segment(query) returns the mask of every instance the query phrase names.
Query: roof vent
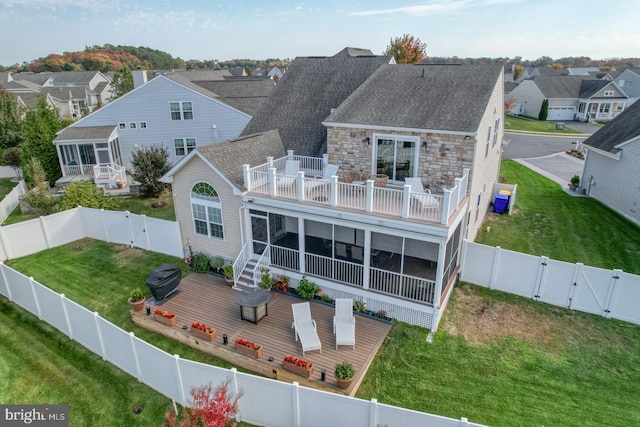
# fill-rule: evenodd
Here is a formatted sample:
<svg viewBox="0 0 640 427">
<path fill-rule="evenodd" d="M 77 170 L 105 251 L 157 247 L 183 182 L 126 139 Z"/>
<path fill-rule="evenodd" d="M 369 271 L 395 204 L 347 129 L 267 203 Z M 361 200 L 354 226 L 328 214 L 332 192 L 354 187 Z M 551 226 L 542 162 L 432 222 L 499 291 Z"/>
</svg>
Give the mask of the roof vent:
<svg viewBox="0 0 640 427">
<path fill-rule="evenodd" d="M 422 72 L 422 76 L 420 77 L 425 78 L 425 70 L 423 67 Z"/>
</svg>

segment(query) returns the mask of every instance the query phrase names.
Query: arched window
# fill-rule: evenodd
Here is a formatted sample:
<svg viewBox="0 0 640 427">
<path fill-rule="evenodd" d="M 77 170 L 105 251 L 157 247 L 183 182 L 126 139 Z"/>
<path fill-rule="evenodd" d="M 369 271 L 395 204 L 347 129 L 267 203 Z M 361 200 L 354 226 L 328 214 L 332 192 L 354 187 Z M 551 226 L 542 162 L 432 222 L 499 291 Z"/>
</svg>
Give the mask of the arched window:
<svg viewBox="0 0 640 427">
<path fill-rule="evenodd" d="M 220 199 L 217 192 L 210 184 L 203 182 L 198 182 L 192 187 L 190 196 L 192 209 L 192 215 L 194 222 L 194 227 L 195 233 L 211 237 L 224 239 L 222 213 Z"/>
</svg>

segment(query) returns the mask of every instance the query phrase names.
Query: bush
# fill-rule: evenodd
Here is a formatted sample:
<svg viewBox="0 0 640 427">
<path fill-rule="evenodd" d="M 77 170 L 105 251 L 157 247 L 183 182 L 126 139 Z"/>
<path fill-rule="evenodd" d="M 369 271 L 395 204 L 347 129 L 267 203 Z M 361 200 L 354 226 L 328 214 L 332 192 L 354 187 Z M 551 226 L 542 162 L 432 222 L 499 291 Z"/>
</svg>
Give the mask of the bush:
<svg viewBox="0 0 640 427">
<path fill-rule="evenodd" d="M 168 188 L 168 184 L 160 182 L 159 179 L 171 169 L 171 164 L 168 162 L 169 154 L 167 150 L 161 146 L 153 146 L 133 151 L 131 160 L 132 168 L 131 174 L 133 178 L 146 188 L 146 194 L 150 197 L 158 197 L 164 190 Z"/>
<path fill-rule="evenodd" d="M 548 99 L 544 99 L 541 106 L 538 119 L 541 121 L 546 121 L 548 116 Z"/>
<path fill-rule="evenodd" d="M 204 253 L 199 253 L 194 255 L 191 259 L 191 266 L 195 273 L 205 273 L 209 271 L 210 267 L 210 260 Z"/>
<path fill-rule="evenodd" d="M 296 288 L 296 291 L 299 296 L 304 299 L 310 299 L 314 298 L 317 293 L 320 289 L 318 285 L 313 282 L 310 282 L 304 275 Z"/>
<path fill-rule="evenodd" d="M 61 202 L 61 206 L 62 210 L 71 209 L 80 206 L 91 208 L 114 210 L 118 207 L 114 198 L 105 194 L 103 190 L 95 185 L 94 183 L 88 180 L 74 182 L 65 187 L 65 192 Z"/>
<path fill-rule="evenodd" d="M 335 365 L 335 375 L 337 379 L 344 380 L 349 380 L 355 376 L 355 370 L 352 364 L 349 361 L 345 360 Z"/>
</svg>

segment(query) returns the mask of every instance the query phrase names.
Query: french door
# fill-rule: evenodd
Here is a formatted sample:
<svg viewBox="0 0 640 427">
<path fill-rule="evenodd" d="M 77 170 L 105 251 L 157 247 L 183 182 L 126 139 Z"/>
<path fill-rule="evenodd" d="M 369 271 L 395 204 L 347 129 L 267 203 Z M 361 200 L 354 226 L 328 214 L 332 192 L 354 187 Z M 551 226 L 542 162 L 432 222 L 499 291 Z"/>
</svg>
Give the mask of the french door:
<svg viewBox="0 0 640 427">
<path fill-rule="evenodd" d="M 402 182 L 407 177 L 411 177 L 415 176 L 416 164 L 418 153 L 419 140 L 416 138 L 412 138 L 404 136 L 394 136 L 385 135 L 377 137 L 376 144 L 376 173 L 388 175 L 391 181 Z"/>
</svg>

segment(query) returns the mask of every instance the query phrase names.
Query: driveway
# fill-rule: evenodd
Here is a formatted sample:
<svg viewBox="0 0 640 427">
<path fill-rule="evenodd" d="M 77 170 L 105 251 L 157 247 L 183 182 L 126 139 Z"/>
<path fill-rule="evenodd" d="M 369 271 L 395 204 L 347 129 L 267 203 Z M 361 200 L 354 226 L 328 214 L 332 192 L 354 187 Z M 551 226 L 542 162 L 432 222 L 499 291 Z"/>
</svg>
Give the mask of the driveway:
<svg viewBox="0 0 640 427">
<path fill-rule="evenodd" d="M 582 142 L 591 134 L 600 128 L 587 123 L 577 122 L 563 122 L 566 126 L 586 133 L 585 136 L 551 136 L 505 132 L 505 139 L 510 141 L 503 149 L 503 159 L 512 159 L 542 175 L 558 183 L 563 189 L 568 190 L 567 184 L 574 175 L 582 176 L 584 161 L 564 153 L 569 149 L 575 148 L 577 144 Z M 576 195 L 574 191 L 569 194 Z"/>
</svg>

